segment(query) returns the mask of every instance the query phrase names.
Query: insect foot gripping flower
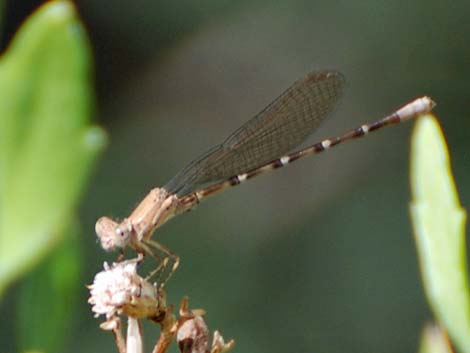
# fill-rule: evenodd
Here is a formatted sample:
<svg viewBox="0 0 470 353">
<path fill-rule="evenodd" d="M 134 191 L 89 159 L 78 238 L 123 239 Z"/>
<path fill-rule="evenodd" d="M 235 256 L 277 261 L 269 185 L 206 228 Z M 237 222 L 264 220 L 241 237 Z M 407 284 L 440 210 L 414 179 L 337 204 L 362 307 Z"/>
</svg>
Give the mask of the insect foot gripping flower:
<svg viewBox="0 0 470 353">
<path fill-rule="evenodd" d="M 89 286 L 90 294 L 89 302 L 96 317 L 100 315 L 105 315 L 107 320 L 101 327 L 105 329 L 114 322 L 117 316 L 123 314 L 133 318 L 148 318 L 154 320 L 165 312 L 165 300 L 163 291 L 155 285 L 151 284 L 137 274 L 137 266 L 142 258 L 139 258 L 116 263 L 110 266 L 106 263 L 104 265 L 104 270 L 95 275 L 93 284 Z"/>
</svg>

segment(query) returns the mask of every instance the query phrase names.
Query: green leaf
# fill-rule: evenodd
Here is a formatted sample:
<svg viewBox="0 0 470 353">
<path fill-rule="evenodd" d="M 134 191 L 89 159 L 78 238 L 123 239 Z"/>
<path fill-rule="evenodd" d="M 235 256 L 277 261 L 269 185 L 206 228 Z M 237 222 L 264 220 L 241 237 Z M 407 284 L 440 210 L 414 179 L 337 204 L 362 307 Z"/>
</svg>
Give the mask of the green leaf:
<svg viewBox="0 0 470 353">
<path fill-rule="evenodd" d="M 424 328 L 421 336 L 421 340 L 419 349 L 419 353 L 451 353 L 453 352 L 452 348 L 444 331 L 437 325 L 427 324 Z"/>
<path fill-rule="evenodd" d="M 470 310 L 465 239 L 465 225 L 466 215 L 465 210 L 461 208 L 451 172 L 448 152 L 443 135 L 435 118 L 427 116 L 420 119 L 417 124 L 412 138 L 411 169 L 411 183 L 413 199 L 411 205 L 411 214 L 425 291 L 432 309 L 438 321 L 447 330 L 452 341 L 462 352 L 470 352 Z"/>
<path fill-rule="evenodd" d="M 17 333 L 18 351 L 22 352 L 28 349 L 39 349 L 47 353 L 63 352 L 63 347 L 66 340 L 71 337 L 76 309 L 79 305 L 78 300 L 80 291 L 85 291 L 81 277 L 81 262 L 82 248 L 78 232 L 79 226 L 69 227 L 63 242 L 41 265 L 33 270 L 22 283 L 18 300 L 17 321 Z"/>
<path fill-rule="evenodd" d="M 101 129 L 89 125 L 92 101 L 90 82 L 91 54 L 84 28 L 77 18 L 73 5 L 67 1 L 52 1 L 41 7 L 24 23 L 0 61 L 0 96 L 2 100 L 0 107 L 0 297 L 6 286 L 36 264 L 63 239 L 64 231 L 72 218 L 74 208 L 83 189 L 95 157 L 105 144 L 105 135 Z"/>
</svg>

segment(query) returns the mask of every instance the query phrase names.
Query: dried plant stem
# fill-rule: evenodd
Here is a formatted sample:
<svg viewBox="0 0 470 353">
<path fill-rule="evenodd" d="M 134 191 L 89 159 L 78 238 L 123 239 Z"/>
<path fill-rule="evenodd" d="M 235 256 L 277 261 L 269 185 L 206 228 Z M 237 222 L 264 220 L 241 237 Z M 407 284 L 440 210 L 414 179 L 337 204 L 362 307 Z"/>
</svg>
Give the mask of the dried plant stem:
<svg viewBox="0 0 470 353">
<path fill-rule="evenodd" d="M 140 320 L 132 317 L 128 317 L 127 332 L 127 339 L 126 341 L 127 353 L 143 353 L 143 336 L 141 324 Z"/>
<path fill-rule="evenodd" d="M 178 327 L 178 323 L 172 311 L 172 308 L 168 308 L 168 310 L 165 315 L 164 319 L 159 322 L 161 329 L 161 333 L 157 343 L 154 348 L 153 353 L 165 353 L 168 349 L 170 345 L 173 341 L 177 331 Z"/>
<path fill-rule="evenodd" d="M 126 343 L 122 334 L 120 322 L 120 320 L 113 329 L 112 331 L 114 335 L 116 345 L 118 349 L 119 353 L 127 353 L 126 344 Z"/>
</svg>

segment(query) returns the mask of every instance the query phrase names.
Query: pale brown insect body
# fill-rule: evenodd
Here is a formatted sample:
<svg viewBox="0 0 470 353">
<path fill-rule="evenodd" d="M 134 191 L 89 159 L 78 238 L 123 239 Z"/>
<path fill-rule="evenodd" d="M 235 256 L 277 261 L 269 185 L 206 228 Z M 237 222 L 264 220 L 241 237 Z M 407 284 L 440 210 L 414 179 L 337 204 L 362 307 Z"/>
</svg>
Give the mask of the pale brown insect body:
<svg viewBox="0 0 470 353">
<path fill-rule="evenodd" d="M 173 217 L 193 208 L 196 204 L 207 197 L 242 183 L 254 177 L 285 166 L 301 158 L 322 152 L 346 141 L 360 137 L 384 127 L 402 122 L 430 112 L 435 105 L 434 101 L 426 96 L 418 98 L 385 117 L 370 124 L 364 124 L 339 136 L 328 138 L 300 150 L 289 152 L 304 141 L 334 109 L 344 87 L 344 79 L 341 74 L 333 71 L 324 71 L 310 74 L 295 83 L 279 97 L 261 112 L 232 134 L 221 144 L 216 146 L 187 166 L 164 187 L 152 189 L 130 216 L 119 223 L 107 217 L 100 218 L 97 222 L 95 228 L 103 248 L 108 251 L 118 249 L 123 249 L 129 246 L 136 250 L 139 254 L 148 253 L 160 262 L 158 270 L 166 266 L 169 257 L 174 260 L 172 272 L 179 265 L 179 258 L 168 249 L 157 242 L 151 239 L 153 232 Z M 159 256 L 158 251 L 165 254 L 163 259 Z"/>
</svg>

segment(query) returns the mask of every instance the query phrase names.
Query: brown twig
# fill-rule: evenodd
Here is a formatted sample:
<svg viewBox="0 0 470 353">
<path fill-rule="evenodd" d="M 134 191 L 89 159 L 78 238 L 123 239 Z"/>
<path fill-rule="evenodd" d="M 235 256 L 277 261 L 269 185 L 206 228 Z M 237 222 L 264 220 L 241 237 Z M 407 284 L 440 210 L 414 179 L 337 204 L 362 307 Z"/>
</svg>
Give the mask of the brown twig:
<svg viewBox="0 0 470 353">
<path fill-rule="evenodd" d="M 160 322 L 158 322 L 161 328 L 160 336 L 157 342 L 152 353 L 165 353 L 169 347 L 173 340 L 176 334 L 178 326 L 178 323 L 174 314 L 173 315 L 173 310 L 172 306 L 169 306 L 168 309 Z"/>
<path fill-rule="evenodd" d="M 119 353 L 127 353 L 126 344 L 125 340 L 122 334 L 121 324 L 119 319 L 118 318 L 115 322 L 116 324 L 114 328 L 112 330 L 117 348 L 118 348 Z"/>
</svg>

